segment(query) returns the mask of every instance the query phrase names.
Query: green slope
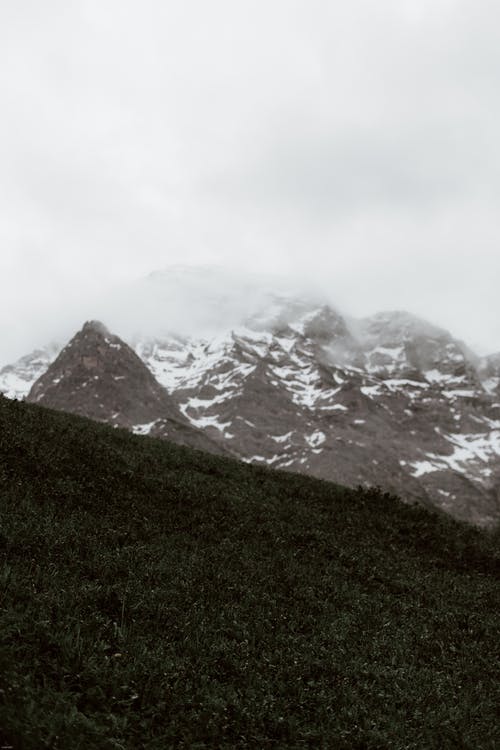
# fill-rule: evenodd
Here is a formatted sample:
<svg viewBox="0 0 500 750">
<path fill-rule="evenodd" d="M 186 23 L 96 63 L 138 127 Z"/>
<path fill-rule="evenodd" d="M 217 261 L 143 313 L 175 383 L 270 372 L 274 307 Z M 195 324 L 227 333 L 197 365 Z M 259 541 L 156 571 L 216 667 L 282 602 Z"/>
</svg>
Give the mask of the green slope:
<svg viewBox="0 0 500 750">
<path fill-rule="evenodd" d="M 34 750 L 45 748 L 77 749 L 254 748 L 498 748 L 500 741 L 495 709 L 498 703 L 497 562 L 494 538 L 376 491 L 350 491 L 326 482 L 253 467 L 148 438 L 140 438 L 83 419 L 0 398 L 0 746 Z"/>
</svg>

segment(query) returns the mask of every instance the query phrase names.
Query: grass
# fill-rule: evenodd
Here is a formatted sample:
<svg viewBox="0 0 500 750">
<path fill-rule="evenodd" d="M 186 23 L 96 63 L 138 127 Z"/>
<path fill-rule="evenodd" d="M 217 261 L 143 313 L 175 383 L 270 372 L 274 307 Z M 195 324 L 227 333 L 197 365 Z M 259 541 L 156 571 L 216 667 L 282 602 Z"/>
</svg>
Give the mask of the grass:
<svg viewBox="0 0 500 750">
<path fill-rule="evenodd" d="M 28 750 L 215 748 L 449 749 L 496 750 L 500 745 L 496 711 L 498 704 L 498 556 L 495 538 L 419 507 L 409 507 L 379 490 L 349 490 L 326 482 L 251 466 L 116 430 L 89 421 L 0 397 L 0 747 Z"/>
</svg>

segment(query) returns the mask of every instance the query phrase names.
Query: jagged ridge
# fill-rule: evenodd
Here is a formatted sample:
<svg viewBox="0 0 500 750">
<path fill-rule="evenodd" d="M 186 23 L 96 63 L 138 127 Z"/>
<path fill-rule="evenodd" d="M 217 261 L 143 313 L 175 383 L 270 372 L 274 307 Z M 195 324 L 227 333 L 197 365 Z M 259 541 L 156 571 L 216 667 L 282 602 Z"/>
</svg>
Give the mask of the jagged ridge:
<svg viewBox="0 0 500 750">
<path fill-rule="evenodd" d="M 350 484 L 378 484 L 410 498 L 434 504 L 461 518 L 488 526 L 500 518 L 500 355 L 480 359 L 445 331 L 403 312 L 385 312 L 360 321 L 346 320 L 329 306 L 276 295 L 233 331 L 207 338 L 169 334 L 161 337 L 142 337 L 130 342 L 158 382 L 146 387 L 144 371 L 135 383 L 136 390 L 151 387 L 155 393 L 150 408 L 129 412 L 126 420 L 113 409 L 108 390 L 100 401 L 93 384 L 94 394 L 79 411 L 95 418 L 106 411 L 106 419 L 141 433 L 175 438 L 163 417 L 164 391 L 158 388 L 159 382 L 170 396 L 169 413 L 217 445 L 247 461 L 306 473 Z M 119 390 L 121 401 L 130 400 L 130 388 L 125 380 L 118 389 L 116 364 L 111 357 L 106 389 Z M 80 388 L 89 378 L 89 371 L 80 371 Z M 51 394 L 54 388 L 48 379 L 42 382 Z"/>
</svg>

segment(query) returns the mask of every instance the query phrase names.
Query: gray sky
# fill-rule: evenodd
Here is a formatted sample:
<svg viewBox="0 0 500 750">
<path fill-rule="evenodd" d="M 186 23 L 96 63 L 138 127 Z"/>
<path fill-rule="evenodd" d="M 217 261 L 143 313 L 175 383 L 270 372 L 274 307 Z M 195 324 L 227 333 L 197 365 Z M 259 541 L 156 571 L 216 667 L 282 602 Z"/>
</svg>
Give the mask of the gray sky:
<svg viewBox="0 0 500 750">
<path fill-rule="evenodd" d="M 295 275 L 326 285 L 339 309 L 358 316 L 389 308 L 405 308 L 446 327 L 481 352 L 500 350 L 500 146 L 500 4 L 495 0 L 167 0 L 7 0 L 0 4 L 0 364 L 42 342 L 63 320 L 90 310 L 90 301 L 111 284 L 121 284 L 174 263 L 216 263 L 253 271 Z"/>
</svg>

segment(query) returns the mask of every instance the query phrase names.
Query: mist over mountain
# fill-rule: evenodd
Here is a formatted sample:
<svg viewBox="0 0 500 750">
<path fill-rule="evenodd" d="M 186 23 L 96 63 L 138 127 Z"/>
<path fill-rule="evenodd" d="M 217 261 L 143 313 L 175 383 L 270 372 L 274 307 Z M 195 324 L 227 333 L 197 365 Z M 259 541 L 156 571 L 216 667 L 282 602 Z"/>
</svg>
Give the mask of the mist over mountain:
<svg viewBox="0 0 500 750">
<path fill-rule="evenodd" d="M 22 320 L 13 320 L 8 332 L 11 337 L 18 331 L 15 344 L 8 345 L 8 338 L 0 352 L 0 370 L 51 340 L 63 345 L 81 326 L 83 321 L 95 319 L 104 321 L 113 332 L 128 341 L 145 336 L 161 336 L 172 333 L 185 336 L 208 337 L 227 332 L 251 318 L 271 316 L 274 302 L 281 309 L 287 299 L 290 306 L 327 305 L 341 311 L 354 334 L 364 336 L 357 322 L 360 318 L 373 316 L 389 306 L 384 300 L 377 309 L 368 299 L 363 301 L 362 287 L 345 288 L 314 269 L 300 275 L 285 266 L 281 273 L 246 271 L 236 265 L 173 265 L 127 282 L 117 280 L 112 284 L 100 284 L 91 292 L 85 294 L 76 286 L 66 288 L 60 307 L 43 306 L 20 330 Z M 463 316 L 446 326 L 456 338 L 462 339 L 469 326 L 463 326 Z M 479 346 L 478 353 L 485 357 L 500 350 L 500 337 L 496 346 L 494 338 L 490 349 Z M 413 310 L 414 318 L 423 319 L 418 315 Z"/>
<path fill-rule="evenodd" d="M 427 503 L 468 521 L 487 526 L 500 520 L 500 356 L 480 357 L 445 330 L 404 311 L 381 312 L 366 318 L 345 317 L 325 300 L 317 289 L 302 293 L 283 282 L 277 286 L 257 275 L 245 279 L 215 268 L 178 269 L 150 275 L 122 297 L 108 300 L 107 324 L 122 340 L 96 323 L 88 323 L 58 355 L 54 344 L 0 371 L 0 391 L 11 397 L 23 398 L 153 436 L 162 437 L 211 451 L 227 452 L 246 461 L 338 481 L 348 485 L 380 485 L 410 500 Z"/>
<path fill-rule="evenodd" d="M 186 266 L 177 265 L 153 273 L 130 284 L 115 288 L 112 294 L 98 303 L 98 317 L 105 319 L 111 328 L 127 339 L 135 336 L 172 334 L 202 337 L 226 333 L 235 327 L 243 324 L 247 319 L 260 313 L 271 315 L 273 303 L 277 300 L 289 300 L 291 305 L 326 304 L 329 300 L 328 294 L 320 286 L 286 273 L 281 276 L 256 272 L 244 273 L 240 269 L 215 265 Z"/>
</svg>

